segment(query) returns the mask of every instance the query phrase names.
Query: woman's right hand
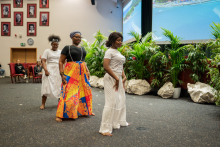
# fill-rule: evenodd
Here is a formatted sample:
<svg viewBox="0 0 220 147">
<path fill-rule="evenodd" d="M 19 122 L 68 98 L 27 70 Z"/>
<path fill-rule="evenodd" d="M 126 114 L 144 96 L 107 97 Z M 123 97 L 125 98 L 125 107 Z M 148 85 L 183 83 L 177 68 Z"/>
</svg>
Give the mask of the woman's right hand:
<svg viewBox="0 0 220 147">
<path fill-rule="evenodd" d="M 62 75 L 62 82 L 64 85 L 67 84 L 66 80 L 66 76 L 64 75 Z"/>
<path fill-rule="evenodd" d="M 49 76 L 50 73 L 46 70 L 45 73 L 46 76 Z"/>
<path fill-rule="evenodd" d="M 115 82 L 115 85 L 112 87 L 115 88 L 116 91 L 118 91 L 119 84 L 119 80 L 118 78 Z"/>
</svg>

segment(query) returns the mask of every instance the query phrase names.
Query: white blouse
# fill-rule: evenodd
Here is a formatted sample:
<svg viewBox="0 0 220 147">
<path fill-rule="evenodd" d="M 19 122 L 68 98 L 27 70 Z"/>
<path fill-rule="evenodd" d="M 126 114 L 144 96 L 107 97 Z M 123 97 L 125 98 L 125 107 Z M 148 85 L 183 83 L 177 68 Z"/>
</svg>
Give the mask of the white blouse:
<svg viewBox="0 0 220 147">
<path fill-rule="evenodd" d="M 125 57 L 116 49 L 109 48 L 105 53 L 104 59 L 105 58 L 110 59 L 110 63 L 109 66 L 113 72 L 120 73 L 122 73 L 123 69 L 123 65 L 125 62 Z"/>
<path fill-rule="evenodd" d="M 59 49 L 56 50 L 58 51 L 54 51 L 50 49 L 46 49 L 43 54 L 41 58 L 48 60 L 47 61 L 47 63 L 59 63 L 59 59 L 61 54 L 61 50 Z"/>
</svg>

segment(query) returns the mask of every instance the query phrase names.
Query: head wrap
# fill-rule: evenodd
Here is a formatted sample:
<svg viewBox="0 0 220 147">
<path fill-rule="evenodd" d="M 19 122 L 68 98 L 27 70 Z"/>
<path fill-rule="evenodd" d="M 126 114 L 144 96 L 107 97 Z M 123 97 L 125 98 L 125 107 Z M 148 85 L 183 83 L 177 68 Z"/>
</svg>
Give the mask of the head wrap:
<svg viewBox="0 0 220 147">
<path fill-rule="evenodd" d="M 82 34 L 78 31 L 75 31 L 70 33 L 70 38 L 72 39 L 75 34 L 80 34 L 80 35 Z"/>
<path fill-rule="evenodd" d="M 59 42 L 59 39 L 53 39 L 51 42 L 53 43 L 54 42 Z"/>
</svg>

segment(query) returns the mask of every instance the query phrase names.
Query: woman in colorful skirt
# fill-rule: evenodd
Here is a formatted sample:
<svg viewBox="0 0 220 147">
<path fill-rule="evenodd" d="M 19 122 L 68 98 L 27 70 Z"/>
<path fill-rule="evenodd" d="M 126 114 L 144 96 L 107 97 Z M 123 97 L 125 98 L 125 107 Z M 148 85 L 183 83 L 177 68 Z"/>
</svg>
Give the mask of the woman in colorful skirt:
<svg viewBox="0 0 220 147">
<path fill-rule="evenodd" d="M 82 36 L 81 38 L 81 33 L 77 31 L 70 33 L 70 37 L 72 40 L 72 45 L 65 46 L 62 51 L 61 54 L 59 64 L 60 73 L 62 78 L 61 93 L 60 100 L 58 104 L 56 116 L 56 121 L 60 122 L 64 118 L 71 118 L 75 119 L 79 117 L 77 116 L 95 115 L 92 111 L 92 92 L 89 81 L 90 75 L 89 71 L 86 65 L 85 60 L 86 52 L 84 48 L 79 46 Z M 63 68 L 64 63 L 65 65 L 65 60 L 67 60 L 67 62 L 64 69 Z"/>
<path fill-rule="evenodd" d="M 58 99 L 60 96 L 61 86 L 62 80 L 60 76 L 59 67 L 59 60 L 61 52 L 62 51 L 58 49 L 60 38 L 59 36 L 52 35 L 51 37 L 50 35 L 48 39 L 51 43 L 52 49 L 46 49 L 43 54 L 41 58 L 43 68 L 42 81 L 41 93 L 42 99 L 42 104 L 40 108 L 41 109 L 43 110 L 45 107 L 45 105 L 47 97 L 54 98 Z"/>
<path fill-rule="evenodd" d="M 104 68 L 107 73 L 105 74 L 104 79 L 105 104 L 102 116 L 102 120 L 99 132 L 103 135 L 106 136 L 112 136 L 112 130 L 115 129 L 119 129 L 121 125 L 122 126 L 126 126 L 130 125 L 126 122 L 126 107 L 125 100 L 126 102 L 124 84 L 127 78 L 126 77 L 123 69 L 123 65 L 125 62 L 125 58 L 117 49 L 121 47 L 123 38 L 122 34 L 117 32 L 112 32 L 114 33 L 111 33 L 107 42 L 106 43 L 106 47 L 110 47 L 106 52 L 104 58 Z"/>
</svg>

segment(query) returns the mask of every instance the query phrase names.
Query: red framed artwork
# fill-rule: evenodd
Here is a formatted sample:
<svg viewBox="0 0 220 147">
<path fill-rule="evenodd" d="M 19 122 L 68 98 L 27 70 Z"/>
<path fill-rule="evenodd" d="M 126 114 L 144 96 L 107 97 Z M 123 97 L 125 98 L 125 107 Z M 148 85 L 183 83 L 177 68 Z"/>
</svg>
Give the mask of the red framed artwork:
<svg viewBox="0 0 220 147">
<path fill-rule="evenodd" d="M 37 4 L 27 4 L 27 18 L 36 18 L 37 12 Z"/>
<path fill-rule="evenodd" d="M 23 0 L 13 0 L 13 7 L 16 8 L 23 8 Z"/>
<path fill-rule="evenodd" d="M 39 3 L 40 7 L 41 8 L 49 8 L 49 0 L 39 0 L 40 4 Z"/>
<path fill-rule="evenodd" d="M 11 4 L 1 4 L 1 18 L 11 18 Z"/>
<path fill-rule="evenodd" d="M 49 12 L 40 12 L 40 26 L 49 26 Z"/>
<path fill-rule="evenodd" d="M 11 25 L 10 22 L 1 22 L 1 36 L 10 36 L 11 29 Z"/>
<path fill-rule="evenodd" d="M 27 36 L 36 36 L 37 28 L 36 22 L 27 22 Z"/>
<path fill-rule="evenodd" d="M 23 26 L 23 12 L 14 12 L 14 26 Z"/>
</svg>

